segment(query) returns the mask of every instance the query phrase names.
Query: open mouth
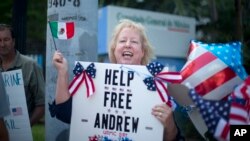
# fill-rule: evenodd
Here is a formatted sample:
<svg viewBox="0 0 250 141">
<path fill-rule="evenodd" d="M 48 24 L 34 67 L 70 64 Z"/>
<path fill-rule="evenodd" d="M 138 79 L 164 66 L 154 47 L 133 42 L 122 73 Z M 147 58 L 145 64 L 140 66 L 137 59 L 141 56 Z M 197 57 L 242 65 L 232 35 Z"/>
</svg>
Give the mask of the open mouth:
<svg viewBox="0 0 250 141">
<path fill-rule="evenodd" d="M 122 55 L 123 57 L 127 56 L 132 57 L 133 55 L 133 53 L 128 51 L 125 51 L 125 53 L 124 51 Z"/>
</svg>

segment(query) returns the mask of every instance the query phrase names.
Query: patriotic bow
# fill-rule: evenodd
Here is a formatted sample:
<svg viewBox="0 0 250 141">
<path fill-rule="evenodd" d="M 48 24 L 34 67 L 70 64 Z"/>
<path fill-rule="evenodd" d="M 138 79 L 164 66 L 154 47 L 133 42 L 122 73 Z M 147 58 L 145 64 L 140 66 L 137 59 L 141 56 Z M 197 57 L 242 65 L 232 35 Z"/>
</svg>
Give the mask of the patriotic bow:
<svg viewBox="0 0 250 141">
<path fill-rule="evenodd" d="M 171 101 L 171 97 L 168 94 L 167 85 L 166 85 L 162 82 L 170 82 L 174 83 L 179 82 L 182 78 L 182 76 L 177 72 L 166 72 L 162 71 L 164 68 L 164 66 L 158 62 L 153 62 L 151 63 L 150 63 L 146 66 L 148 70 L 153 76 L 154 77 L 148 77 L 143 80 L 146 85 L 148 90 L 155 91 L 157 90 L 158 93 L 163 102 L 166 102 L 171 108 L 173 105 L 173 101 Z"/>
<path fill-rule="evenodd" d="M 87 97 L 92 96 L 95 91 L 95 87 L 92 78 L 95 78 L 96 72 L 95 66 L 94 63 L 92 63 L 88 66 L 86 70 L 85 71 L 83 67 L 78 61 L 73 71 L 73 72 L 75 75 L 74 79 L 72 81 L 69 86 L 69 91 L 72 97 L 74 95 L 82 83 L 85 81 L 85 83 L 87 91 Z"/>
<path fill-rule="evenodd" d="M 89 137 L 89 141 L 98 141 L 98 137 L 95 135 L 96 136 Z"/>
</svg>

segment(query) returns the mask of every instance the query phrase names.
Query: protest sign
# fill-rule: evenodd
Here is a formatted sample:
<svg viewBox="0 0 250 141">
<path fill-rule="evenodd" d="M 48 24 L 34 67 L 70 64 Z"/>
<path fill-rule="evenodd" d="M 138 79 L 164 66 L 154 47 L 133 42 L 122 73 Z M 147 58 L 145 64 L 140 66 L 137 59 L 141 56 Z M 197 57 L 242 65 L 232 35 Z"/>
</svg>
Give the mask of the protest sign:
<svg viewBox="0 0 250 141">
<path fill-rule="evenodd" d="M 23 79 L 22 71 L 20 70 L 16 70 L 12 71 L 2 72 L 3 79 L 5 86 L 10 105 L 10 111 L 11 111 L 9 116 L 4 117 L 5 124 L 8 130 L 10 138 L 10 141 L 19 141 L 17 140 L 24 141 L 32 141 L 33 139 L 30 124 L 29 119 L 26 102 Z"/>
<path fill-rule="evenodd" d="M 145 141 L 162 141 L 163 137 L 163 126 L 151 113 L 153 107 L 157 104 L 161 104 L 162 100 L 156 91 L 149 91 L 143 80 L 147 77 L 151 75 L 145 66 L 129 65 L 82 62 L 78 62 L 74 71 L 76 75 L 70 86 L 70 91 L 73 95 L 72 112 L 70 132 L 70 141 L 95 141 L 93 140 L 138 141 L 142 140 Z M 76 72 L 82 70 L 83 73 Z"/>
</svg>

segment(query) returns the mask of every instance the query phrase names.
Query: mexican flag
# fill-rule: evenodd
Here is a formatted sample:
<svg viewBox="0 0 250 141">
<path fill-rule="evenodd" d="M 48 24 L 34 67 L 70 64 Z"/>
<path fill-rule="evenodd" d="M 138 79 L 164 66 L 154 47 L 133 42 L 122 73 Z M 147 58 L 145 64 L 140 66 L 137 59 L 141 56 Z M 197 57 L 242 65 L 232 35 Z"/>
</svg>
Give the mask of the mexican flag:
<svg viewBox="0 0 250 141">
<path fill-rule="evenodd" d="M 69 39 L 73 37 L 74 35 L 74 22 L 49 22 L 50 28 L 51 28 L 52 36 L 59 39 Z"/>
</svg>

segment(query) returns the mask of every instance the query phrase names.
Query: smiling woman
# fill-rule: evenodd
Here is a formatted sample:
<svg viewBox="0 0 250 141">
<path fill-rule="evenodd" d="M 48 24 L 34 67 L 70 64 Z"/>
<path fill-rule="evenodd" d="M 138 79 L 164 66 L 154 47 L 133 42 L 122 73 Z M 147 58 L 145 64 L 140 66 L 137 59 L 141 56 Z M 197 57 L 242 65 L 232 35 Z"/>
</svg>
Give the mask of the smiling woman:
<svg viewBox="0 0 250 141">
<path fill-rule="evenodd" d="M 144 52 L 140 37 L 138 31 L 133 29 L 134 28 L 125 27 L 127 28 L 122 29 L 118 37 L 116 44 L 116 48 L 114 54 L 115 54 L 115 58 L 119 58 L 116 60 L 118 64 L 141 64 L 141 61 L 144 55 Z"/>
</svg>

